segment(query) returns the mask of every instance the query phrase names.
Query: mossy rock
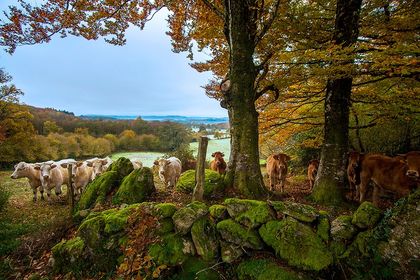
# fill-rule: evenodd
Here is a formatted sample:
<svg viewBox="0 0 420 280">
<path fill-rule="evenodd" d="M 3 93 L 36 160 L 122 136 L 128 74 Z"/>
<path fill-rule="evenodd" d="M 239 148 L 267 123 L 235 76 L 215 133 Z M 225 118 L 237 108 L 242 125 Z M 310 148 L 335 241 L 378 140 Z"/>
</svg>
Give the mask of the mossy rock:
<svg viewBox="0 0 420 280">
<path fill-rule="evenodd" d="M 118 176 L 118 179 L 121 180 L 128 175 L 134 170 L 132 162 L 127 158 L 123 157 L 121 157 L 112 163 L 107 170 L 109 171 L 113 171 L 117 172 Z"/>
<path fill-rule="evenodd" d="M 352 223 L 352 216 L 346 215 L 341 215 L 334 220 L 332 221 L 330 230 L 332 238 L 336 240 L 350 240 L 354 237 L 357 232 L 357 230 L 353 224 Z"/>
<path fill-rule="evenodd" d="M 368 230 L 358 234 L 354 240 L 348 247 L 344 254 L 343 253 L 342 257 L 347 258 L 351 257 L 353 258 L 357 258 L 361 256 L 365 256 L 365 257 L 369 256 L 369 247 L 370 245 L 374 245 L 373 234 L 373 230 Z"/>
<path fill-rule="evenodd" d="M 205 169 L 205 173 L 204 196 L 208 197 L 213 194 L 219 193 L 224 190 L 225 185 L 224 184 L 223 177 L 220 176 L 219 173 L 209 169 Z M 192 193 L 195 187 L 195 170 L 188 170 L 182 173 L 176 185 L 176 190 L 180 192 L 187 193 L 187 194 Z"/>
<path fill-rule="evenodd" d="M 172 203 L 159 203 L 154 206 L 156 213 L 156 214 L 158 217 L 159 218 L 170 218 L 173 216 L 177 209 L 176 205 Z"/>
<path fill-rule="evenodd" d="M 353 215 L 352 222 L 353 224 L 362 229 L 371 228 L 373 228 L 377 223 L 381 217 L 381 211 L 380 209 L 376 207 L 370 202 L 365 201 L 361 204 Z"/>
<path fill-rule="evenodd" d="M 287 270 L 281 267 L 274 262 L 266 259 L 253 259 L 244 261 L 239 264 L 236 269 L 238 280 L 274 280 L 272 279 L 281 280 L 300 280 L 304 279 L 297 274 L 293 272 Z"/>
<path fill-rule="evenodd" d="M 196 249 L 198 255 L 201 256 L 204 261 L 212 261 L 218 256 L 218 252 L 219 244 L 217 232 L 214 224 L 212 224 L 208 218 L 203 217 L 194 222 L 191 228 L 191 233 L 192 239 Z"/>
<path fill-rule="evenodd" d="M 217 280 L 221 279 L 217 271 L 209 268 L 214 264 L 212 263 L 208 263 L 198 258 L 190 257 L 181 265 L 180 272 L 172 277 L 171 275 L 171 280 Z"/>
<path fill-rule="evenodd" d="M 152 193 L 156 191 L 154 184 L 153 175 L 151 169 L 146 167 L 139 169 L 135 170 L 125 177 L 122 182 L 118 190 L 114 196 L 112 200 L 114 204 L 120 204 L 125 203 L 129 204 L 138 203 L 145 201 Z"/>
<path fill-rule="evenodd" d="M 329 248 L 331 252 L 332 252 L 335 259 L 342 259 L 345 252 L 347 247 L 343 240 L 332 240 L 330 243 Z"/>
<path fill-rule="evenodd" d="M 244 253 L 244 251 L 240 245 L 238 245 L 228 242 L 221 240 L 220 243 L 222 261 L 226 263 L 231 263 L 235 261 L 241 257 Z"/>
<path fill-rule="evenodd" d="M 219 221 L 227 218 L 227 214 L 228 214 L 226 206 L 222 205 L 217 205 L 217 204 L 209 207 L 209 212 L 211 217 L 215 219 L 217 221 Z"/>
<path fill-rule="evenodd" d="M 163 236 L 160 242 L 150 245 L 148 251 L 149 254 L 158 265 L 165 265 L 174 266 L 182 264 L 188 257 L 195 254 L 195 250 L 192 241 L 186 238 L 182 237 L 174 233 L 170 233 Z"/>
<path fill-rule="evenodd" d="M 204 216 L 208 214 L 208 208 L 205 204 L 201 202 L 196 201 L 189 204 L 185 207 L 179 209 L 173 214 L 172 218 L 175 225 L 176 231 L 184 235 L 188 233 L 192 226 L 195 221 Z"/>
<path fill-rule="evenodd" d="M 292 218 L 289 217 L 280 221 L 270 221 L 261 227 L 259 230 L 260 235 L 265 243 L 273 248 L 278 256 L 286 260 L 289 264 L 303 269 L 319 271 L 329 266 L 333 260 L 331 253 L 318 235 L 308 226 L 300 223 Z"/>
<path fill-rule="evenodd" d="M 319 215 L 317 227 L 317 232 L 318 236 L 320 236 L 322 240 L 327 242 L 329 239 L 330 228 L 330 224 L 327 212 L 323 211 L 319 211 L 320 217 Z"/>
<path fill-rule="evenodd" d="M 80 226 L 78 230 L 78 235 L 81 236 L 84 241 L 89 248 L 96 248 L 101 247 L 101 246 L 103 242 L 103 231 L 105 227 L 105 221 L 104 216 L 100 215 L 89 219 L 86 219 Z"/>
<path fill-rule="evenodd" d="M 249 228 L 254 228 L 258 227 L 262 224 L 274 219 L 274 213 L 266 202 L 255 200 L 250 200 L 233 198 L 229 198 L 224 201 L 224 203 L 230 216 L 237 222 Z"/>
<path fill-rule="evenodd" d="M 284 215 L 292 217 L 300 221 L 305 222 L 312 222 L 316 220 L 319 215 L 318 211 L 312 206 L 303 204 L 285 201 L 271 201 L 270 204 L 277 213 L 278 217 L 283 217 Z"/>
<path fill-rule="evenodd" d="M 172 219 L 170 218 L 162 218 L 158 220 L 158 224 L 156 229 L 156 233 L 161 236 L 174 231 L 175 227 Z"/>
<path fill-rule="evenodd" d="M 73 215 L 73 221 L 77 224 L 81 223 L 90 213 L 90 209 L 84 209 L 79 211 L 78 211 L 74 214 Z"/>
<path fill-rule="evenodd" d="M 57 244 L 52 248 L 52 255 L 54 259 L 54 265 L 53 267 L 54 271 L 61 273 L 66 273 L 72 271 L 77 272 L 77 271 L 81 272 L 85 269 L 87 265 L 85 261 L 85 244 L 82 238 L 78 237 L 68 240 L 64 240 Z"/>
<path fill-rule="evenodd" d="M 263 248 L 263 244 L 258 234 L 255 230 L 246 228 L 240 224 L 236 222 L 231 219 L 227 219 L 220 222 L 216 226 L 218 231 L 224 240 L 235 244 L 240 246 L 258 250 Z"/>
<path fill-rule="evenodd" d="M 105 223 L 104 232 L 108 234 L 111 234 L 123 231 L 127 223 L 129 217 L 139 206 L 139 204 L 134 204 L 129 206 L 122 209 L 114 209 L 114 211 L 111 211 L 103 212 L 102 216 L 104 217 Z"/>
<path fill-rule="evenodd" d="M 76 208 L 78 211 L 87 209 L 91 208 L 95 205 L 104 203 L 108 194 L 119 185 L 119 180 L 118 173 L 114 171 L 107 171 L 98 177 L 86 186 L 85 190 L 82 194 L 77 204 Z"/>
</svg>

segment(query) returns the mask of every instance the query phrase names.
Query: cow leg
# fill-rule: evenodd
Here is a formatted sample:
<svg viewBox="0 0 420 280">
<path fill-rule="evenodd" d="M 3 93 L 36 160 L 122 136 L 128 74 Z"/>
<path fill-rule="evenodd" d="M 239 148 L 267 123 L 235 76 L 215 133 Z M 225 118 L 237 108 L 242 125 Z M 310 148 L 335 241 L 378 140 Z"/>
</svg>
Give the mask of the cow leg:
<svg viewBox="0 0 420 280">
<path fill-rule="evenodd" d="M 40 192 L 41 200 L 45 200 L 44 197 L 44 189 L 41 185 L 40 188 Z"/>
<path fill-rule="evenodd" d="M 360 192 L 359 202 L 364 202 L 368 184 L 369 182 L 368 178 L 364 177 L 366 178 L 361 178 L 361 182 L 359 186 L 359 194 Z"/>
<path fill-rule="evenodd" d="M 50 204 L 51 202 L 51 190 L 48 186 L 46 191 L 47 193 L 47 199 Z"/>
<path fill-rule="evenodd" d="M 36 202 L 37 200 L 37 188 L 33 188 L 33 202 Z"/>
<path fill-rule="evenodd" d="M 61 184 L 57 184 L 55 187 L 55 193 L 57 196 L 61 196 L 60 195 L 62 192 L 61 188 Z"/>
<path fill-rule="evenodd" d="M 380 191 L 378 186 L 376 185 L 374 185 L 373 192 L 373 204 L 378 207 L 379 203 L 378 204 L 379 200 L 379 191 Z"/>
</svg>

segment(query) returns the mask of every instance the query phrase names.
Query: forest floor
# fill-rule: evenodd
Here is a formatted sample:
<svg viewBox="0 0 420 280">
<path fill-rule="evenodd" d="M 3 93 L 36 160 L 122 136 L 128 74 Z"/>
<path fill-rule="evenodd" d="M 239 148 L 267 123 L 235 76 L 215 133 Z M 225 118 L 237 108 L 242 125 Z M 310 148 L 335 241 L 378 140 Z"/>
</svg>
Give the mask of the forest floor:
<svg viewBox="0 0 420 280">
<path fill-rule="evenodd" d="M 74 235 L 77 229 L 71 220 L 70 209 L 65 198 L 56 197 L 53 193 L 51 204 L 44 200 L 32 201 L 33 195 L 26 178 L 14 180 L 10 178 L 11 171 L 0 171 L 0 185 L 10 193 L 10 198 L 4 209 L 0 213 L 0 279 L 28 279 L 29 275 L 36 273 L 41 276 L 46 275 L 52 247 L 64 238 L 68 238 Z M 311 191 L 305 175 L 296 175 L 292 177 L 288 177 L 284 193 L 275 192 L 275 196 L 267 197 L 267 200 L 283 200 L 309 204 L 319 209 L 327 210 L 332 217 L 355 210 L 358 204 L 354 202 L 346 203 L 340 207 L 322 207 L 315 204 L 307 198 Z M 181 207 L 191 202 L 191 195 L 178 192 L 172 189 L 166 190 L 156 175 L 155 177 L 156 193 L 151 196 L 150 201 L 161 202 L 171 202 Z M 235 197 L 234 193 L 228 193 L 205 200 L 209 204 L 222 203 L 226 197 Z M 385 202 L 381 207 L 386 208 L 389 203 Z M 267 185 L 268 181 L 265 175 L 264 179 Z M 62 279 L 61 275 L 53 279 Z M 63 187 L 64 195 L 67 187 Z"/>
</svg>

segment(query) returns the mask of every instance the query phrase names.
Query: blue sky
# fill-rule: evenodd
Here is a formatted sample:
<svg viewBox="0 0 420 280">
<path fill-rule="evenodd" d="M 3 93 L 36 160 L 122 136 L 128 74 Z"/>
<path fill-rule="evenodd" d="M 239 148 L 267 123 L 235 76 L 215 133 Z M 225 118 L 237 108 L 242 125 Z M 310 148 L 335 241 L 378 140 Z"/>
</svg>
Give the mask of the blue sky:
<svg viewBox="0 0 420 280">
<path fill-rule="evenodd" d="M 198 116 L 227 116 L 227 112 L 219 106 L 219 102 L 207 97 L 201 87 L 211 78 L 211 73 L 198 73 L 187 64 L 191 62 L 184 53 L 178 54 L 171 52 L 170 38 L 164 33 L 167 29 L 166 11 L 160 11 L 144 30 L 129 28 L 127 35 L 127 44 L 122 47 L 114 46 L 106 43 L 101 39 L 93 41 L 71 36 L 63 39 L 56 36 L 49 44 L 19 47 L 12 56 L 1 50 L 0 55 L 0 66 L 13 76 L 13 82 L 26 93 L 20 100 L 24 103 L 39 107 L 50 107 L 73 112 L 77 115 L 86 114 L 130 115 L 175 115 Z M 0 0 L 0 10 L 4 10 L 6 6 L 18 2 L 11 0 Z"/>
</svg>

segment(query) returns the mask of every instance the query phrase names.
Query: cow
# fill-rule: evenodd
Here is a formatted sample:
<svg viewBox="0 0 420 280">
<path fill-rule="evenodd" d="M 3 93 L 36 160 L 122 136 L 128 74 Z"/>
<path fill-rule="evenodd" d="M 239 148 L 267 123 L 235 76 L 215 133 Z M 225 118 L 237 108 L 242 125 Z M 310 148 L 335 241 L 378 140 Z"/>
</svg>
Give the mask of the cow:
<svg viewBox="0 0 420 280">
<path fill-rule="evenodd" d="M 40 171 L 40 179 L 43 189 L 47 191 L 47 196 L 49 203 L 51 200 L 51 189 L 55 187 L 55 192 L 57 196 L 62 193 L 61 189 L 61 185 L 66 184 L 68 188 L 72 186 L 68 186 L 68 178 L 69 180 L 68 172 L 66 168 L 61 167 L 61 164 L 66 163 L 75 163 L 75 160 L 71 159 L 62 160 L 57 162 L 48 162 L 40 164 L 35 164 L 34 168 Z"/>
<path fill-rule="evenodd" d="M 367 154 L 359 161 L 360 169 L 360 181 L 359 190 L 360 196 L 359 201 L 364 202 L 368 185 L 371 180 L 375 183 L 373 191 L 373 202 L 377 207 L 378 203 L 379 188 L 391 191 L 395 193 L 399 196 L 405 196 L 414 188 L 418 187 L 418 180 L 412 177 L 407 176 L 409 168 L 407 164 L 398 158 L 393 158 L 377 154 Z"/>
<path fill-rule="evenodd" d="M 76 161 L 78 162 L 72 164 L 72 181 L 74 189 L 76 194 L 81 194 L 84 189 L 88 183 L 92 181 L 93 168 L 94 167 L 90 166 L 90 161 Z M 68 168 L 68 163 L 63 163 L 62 162 L 61 167 L 66 168 Z"/>
<path fill-rule="evenodd" d="M 280 187 L 282 193 L 283 191 L 287 173 L 287 161 L 291 160 L 290 159 L 288 155 L 281 153 L 278 154 L 270 155 L 267 159 L 266 165 L 267 173 L 269 177 L 270 183 L 270 191 L 273 191 L 273 187 L 274 189 L 279 183 Z"/>
<path fill-rule="evenodd" d="M 317 173 L 319 165 L 319 160 L 314 159 L 309 162 L 308 169 L 308 174 L 307 172 L 309 182 L 310 190 L 312 190 Z"/>
<path fill-rule="evenodd" d="M 97 177 L 101 175 L 102 173 L 106 171 L 111 164 L 112 163 L 112 159 L 108 157 L 104 158 L 95 158 L 87 160 L 87 166 L 92 167 L 92 176 L 91 180 L 93 180 Z"/>
<path fill-rule="evenodd" d="M 215 152 L 210 156 L 214 157 L 214 161 L 213 159 L 210 164 L 210 169 L 215 171 L 219 173 L 220 175 L 224 175 L 225 174 L 227 165 L 223 158 L 225 154 L 219 151 L 217 152 Z"/>
<path fill-rule="evenodd" d="M 365 154 L 357 152 L 358 151 L 351 151 L 348 155 L 347 176 L 352 199 L 358 200 L 359 199 L 359 195 L 358 186 L 360 182 L 361 162 L 363 161 Z"/>
<path fill-rule="evenodd" d="M 171 157 L 167 159 L 162 158 L 154 162 L 154 165 L 158 166 L 158 171 L 159 177 L 166 187 L 174 187 L 176 184 L 179 178 L 181 173 L 182 167 L 181 161 L 177 158 L 175 157 Z"/>
<path fill-rule="evenodd" d="M 414 179 L 415 180 L 419 180 L 420 178 L 420 151 L 411 151 L 405 154 L 399 154 L 396 158 L 400 159 L 401 160 L 405 163 L 407 164 L 408 168 L 406 174 L 409 177 Z"/>
<path fill-rule="evenodd" d="M 40 176 L 40 170 L 36 169 L 35 166 L 36 164 L 28 163 L 24 162 L 20 162 L 14 166 L 15 170 L 11 176 L 12 179 L 24 178 L 28 178 L 29 185 L 30 185 L 33 191 L 33 201 L 36 202 L 37 198 L 37 190 L 39 186 L 39 188 L 41 200 L 44 200 L 44 195 L 43 197 L 44 190 L 42 187 Z M 42 163 L 37 163 L 37 164 L 41 164 Z"/>
</svg>

